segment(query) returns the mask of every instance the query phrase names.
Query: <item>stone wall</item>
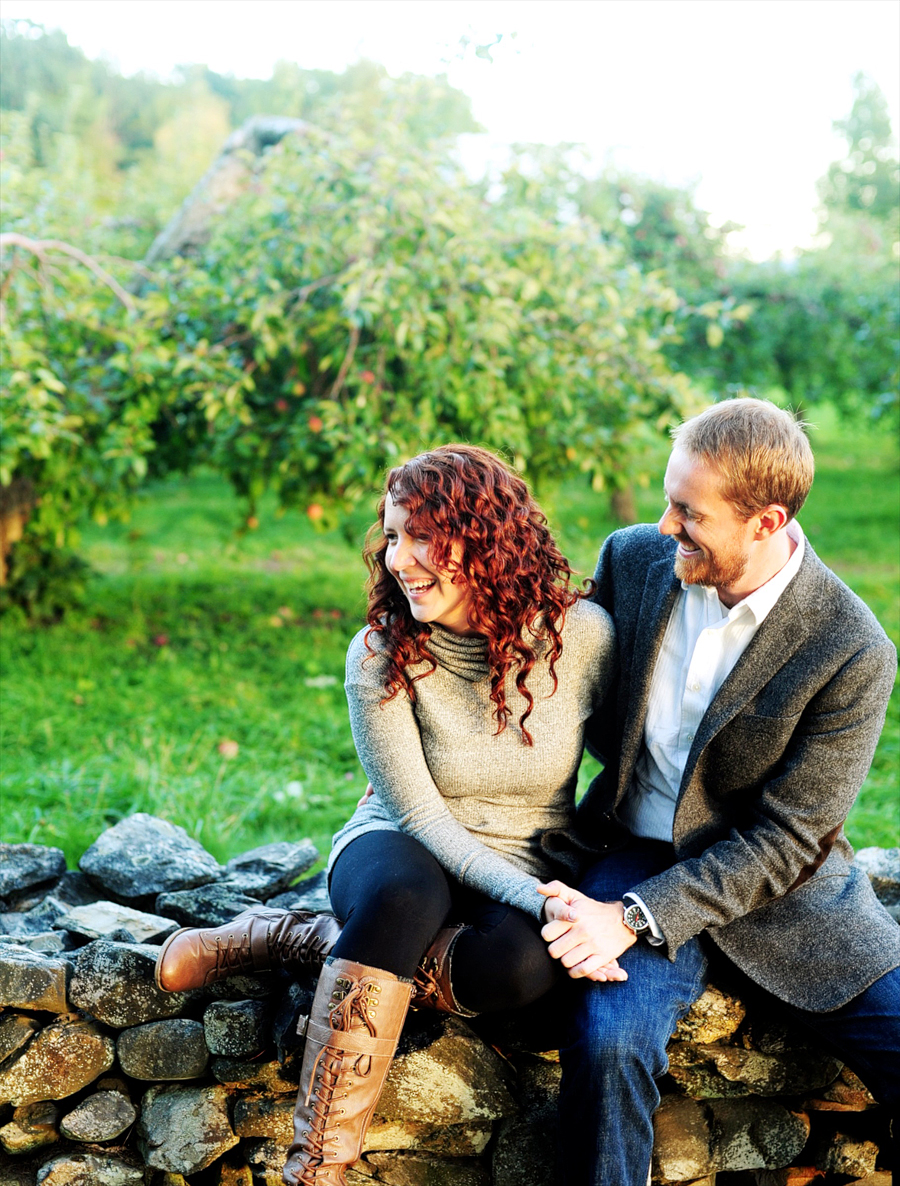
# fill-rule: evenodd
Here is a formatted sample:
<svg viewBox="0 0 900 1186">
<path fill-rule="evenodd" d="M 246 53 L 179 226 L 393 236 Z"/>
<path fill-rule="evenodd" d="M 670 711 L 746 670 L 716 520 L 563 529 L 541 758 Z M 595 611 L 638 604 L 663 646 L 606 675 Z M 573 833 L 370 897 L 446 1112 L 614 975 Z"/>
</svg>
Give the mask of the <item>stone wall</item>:
<svg viewBox="0 0 900 1186">
<path fill-rule="evenodd" d="M 221 866 L 177 826 L 138 814 L 109 829 L 83 856 L 79 872 L 67 871 L 61 851 L 36 845 L 0 845 L 0 1186 L 279 1186 L 302 1050 L 297 1033 L 312 999 L 314 979 L 292 982 L 281 973 L 233 978 L 209 990 L 175 995 L 159 993 L 152 978 L 158 944 L 179 925 L 217 925 L 262 899 L 276 905 L 328 908 L 321 874 L 299 881 L 319 856 L 309 842 L 268 845 Z M 890 1181 L 887 1120 L 857 1078 L 824 1052 L 809 1048 L 782 1020 L 751 1006 L 721 977 L 679 1026 L 669 1046 L 670 1066 L 656 1123 L 653 1181 L 711 1186 L 800 1186 L 855 1181 L 881 1186 Z M 425 1012 L 411 1013 L 361 1159 L 347 1177 L 350 1184 L 391 1183 L 401 1186 L 546 1186 L 553 1181 L 559 1041 L 547 1008 L 466 1022 Z M 900 850 L 868 849 L 858 856 L 891 913 L 900 912 Z"/>
</svg>

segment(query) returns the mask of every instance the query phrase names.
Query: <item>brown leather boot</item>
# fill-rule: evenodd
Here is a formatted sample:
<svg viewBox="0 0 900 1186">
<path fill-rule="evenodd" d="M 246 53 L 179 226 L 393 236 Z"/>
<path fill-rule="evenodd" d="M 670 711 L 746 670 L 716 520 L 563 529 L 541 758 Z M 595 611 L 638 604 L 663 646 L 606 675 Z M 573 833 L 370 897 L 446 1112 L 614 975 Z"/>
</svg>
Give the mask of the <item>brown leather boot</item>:
<svg viewBox="0 0 900 1186">
<path fill-rule="evenodd" d="M 310 1012 L 297 1101 L 294 1113 L 294 1137 L 282 1178 L 288 1186 L 346 1186 L 345 1169 L 360 1158 L 363 1141 L 392 1060 L 409 1005 L 413 985 L 385 971 L 341 959 L 332 959 L 323 968 Z"/>
<path fill-rule="evenodd" d="M 340 934 L 341 925 L 333 915 L 273 909 L 260 905 L 242 913 L 230 923 L 216 928 L 187 928 L 177 931 L 166 940 L 157 959 L 155 977 L 157 986 L 164 991 L 179 992 L 207 986 L 236 973 L 253 973 L 279 967 L 298 970 L 302 965 L 322 966 Z"/>
<path fill-rule="evenodd" d="M 427 1008 L 468 1018 L 477 1016 L 476 1012 L 466 1009 L 458 1003 L 452 991 L 450 969 L 452 951 L 462 932 L 468 928 L 463 924 L 441 929 L 424 955 L 414 975 L 412 1008 Z"/>
</svg>

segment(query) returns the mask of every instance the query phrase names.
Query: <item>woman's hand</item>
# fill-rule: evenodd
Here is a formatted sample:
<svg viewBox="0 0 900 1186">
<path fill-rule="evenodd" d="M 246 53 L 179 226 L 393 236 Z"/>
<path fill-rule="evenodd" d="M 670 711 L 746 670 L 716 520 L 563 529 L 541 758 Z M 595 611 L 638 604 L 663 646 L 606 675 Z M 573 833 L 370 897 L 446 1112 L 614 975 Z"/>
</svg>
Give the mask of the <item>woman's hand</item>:
<svg viewBox="0 0 900 1186">
<path fill-rule="evenodd" d="M 545 885 L 538 886 L 538 890 L 546 899 L 544 914 L 547 921 L 541 933 L 548 945 L 549 955 L 560 960 L 572 978 L 587 978 L 599 981 L 625 981 L 628 973 L 618 965 L 617 958 L 636 941 L 636 936 L 624 923 L 624 903 L 600 903 L 558 881 Z"/>
<path fill-rule="evenodd" d="M 359 807 L 363 806 L 374 794 L 374 789 L 371 783 L 369 783 L 366 788 L 362 796 L 358 801 L 356 806 Z"/>
</svg>

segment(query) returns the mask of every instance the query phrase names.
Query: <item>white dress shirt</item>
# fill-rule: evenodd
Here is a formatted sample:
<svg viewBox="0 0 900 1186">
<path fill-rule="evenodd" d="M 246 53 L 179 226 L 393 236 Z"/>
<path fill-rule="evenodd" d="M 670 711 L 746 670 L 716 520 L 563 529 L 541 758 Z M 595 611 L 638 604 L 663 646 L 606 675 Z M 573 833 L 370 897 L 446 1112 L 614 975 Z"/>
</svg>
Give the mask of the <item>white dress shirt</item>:
<svg viewBox="0 0 900 1186">
<path fill-rule="evenodd" d="M 673 608 L 652 676 L 642 745 L 630 788 L 617 814 L 634 836 L 672 842 L 675 809 L 684 769 L 698 727 L 714 697 L 801 566 L 806 541 L 799 525 L 793 520 L 785 527 L 795 547 L 787 563 L 765 584 L 729 609 L 721 603 L 714 587 L 684 584 Z M 651 918 L 651 925 L 658 942 L 663 938 Z M 638 895 L 627 896 L 642 905 Z"/>
</svg>

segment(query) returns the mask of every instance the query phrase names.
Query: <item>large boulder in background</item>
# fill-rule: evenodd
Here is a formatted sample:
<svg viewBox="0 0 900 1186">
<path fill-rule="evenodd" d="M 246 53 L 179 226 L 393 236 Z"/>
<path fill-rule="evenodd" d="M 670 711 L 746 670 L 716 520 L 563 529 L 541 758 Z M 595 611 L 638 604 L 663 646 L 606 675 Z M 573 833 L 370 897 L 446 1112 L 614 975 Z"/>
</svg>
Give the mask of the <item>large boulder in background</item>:
<svg viewBox="0 0 900 1186">
<path fill-rule="evenodd" d="M 101 834 L 80 859 L 79 868 L 95 882 L 117 897 L 129 901 L 144 899 L 164 893 L 193 888 L 220 879 L 224 870 L 210 854 L 181 827 L 145 813 L 135 813 Z"/>
</svg>

